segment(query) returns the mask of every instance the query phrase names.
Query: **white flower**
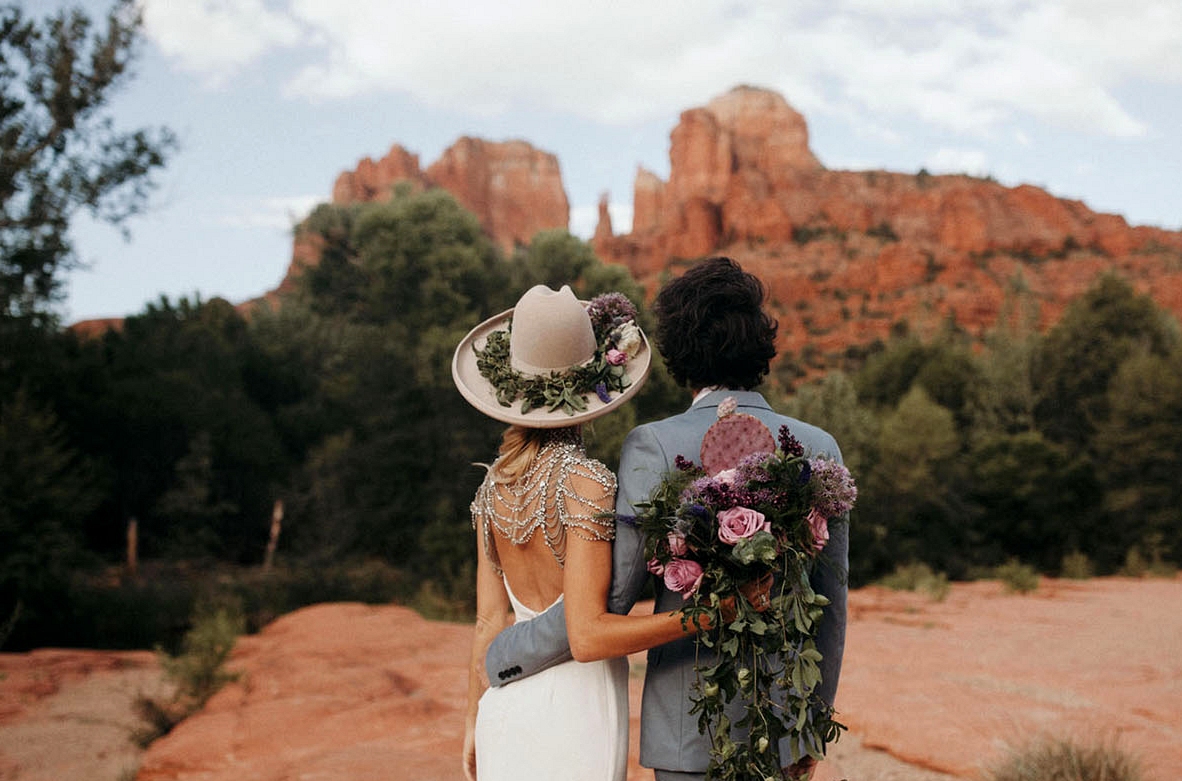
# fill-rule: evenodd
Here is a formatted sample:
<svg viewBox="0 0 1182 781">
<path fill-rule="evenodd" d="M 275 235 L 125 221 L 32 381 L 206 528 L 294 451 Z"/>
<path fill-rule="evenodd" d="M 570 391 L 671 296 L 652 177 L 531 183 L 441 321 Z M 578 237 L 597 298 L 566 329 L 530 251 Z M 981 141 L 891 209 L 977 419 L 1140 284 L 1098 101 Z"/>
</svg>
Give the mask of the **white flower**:
<svg viewBox="0 0 1182 781">
<path fill-rule="evenodd" d="M 643 345 L 643 341 L 640 330 L 633 321 L 629 321 L 615 328 L 613 336 L 617 348 L 626 354 L 629 359 L 635 358 Z"/>
</svg>

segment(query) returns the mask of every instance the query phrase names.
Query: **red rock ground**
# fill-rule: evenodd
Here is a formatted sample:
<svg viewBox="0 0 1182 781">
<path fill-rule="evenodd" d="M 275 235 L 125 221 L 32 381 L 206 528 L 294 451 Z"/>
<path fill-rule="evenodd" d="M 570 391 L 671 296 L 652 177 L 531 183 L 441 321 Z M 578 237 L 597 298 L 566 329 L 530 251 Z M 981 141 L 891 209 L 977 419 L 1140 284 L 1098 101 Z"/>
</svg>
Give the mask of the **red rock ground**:
<svg viewBox="0 0 1182 781">
<path fill-rule="evenodd" d="M 366 779 L 458 780 L 466 663 L 471 626 L 425 621 L 406 608 L 332 604 L 311 607 L 279 619 L 258 635 L 241 639 L 231 664 L 244 675 L 141 757 L 138 775 L 131 776 L 138 755 L 125 739 L 135 725 L 129 702 L 139 692 L 159 691 L 159 674 L 150 655 L 45 650 L 27 654 L 0 654 L 0 781 L 224 781 L 362 781 Z M 1085 582 L 1045 580 L 1033 595 L 1007 595 L 996 581 L 954 585 L 942 603 L 922 595 L 869 588 L 851 593 L 851 620 L 838 706 L 849 730 L 814 777 L 816 781 L 948 781 L 954 777 L 971 778 L 1014 745 L 1041 734 L 1071 735 L 1082 741 L 1111 741 L 1142 758 L 1147 781 L 1172 781 L 1182 762 L 1182 580 L 1099 579 Z M 630 779 L 651 779 L 651 774 L 635 765 L 635 717 Z M 640 662 L 633 671 L 633 711 L 638 707 Z"/>
</svg>

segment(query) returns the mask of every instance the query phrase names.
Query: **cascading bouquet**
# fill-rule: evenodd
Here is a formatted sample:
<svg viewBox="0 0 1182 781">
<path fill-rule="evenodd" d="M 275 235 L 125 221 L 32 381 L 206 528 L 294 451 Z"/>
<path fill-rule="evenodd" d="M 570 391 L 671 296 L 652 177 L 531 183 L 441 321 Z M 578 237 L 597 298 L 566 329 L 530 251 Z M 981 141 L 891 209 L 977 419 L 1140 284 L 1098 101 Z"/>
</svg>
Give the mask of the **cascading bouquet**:
<svg viewBox="0 0 1182 781">
<path fill-rule="evenodd" d="M 803 448 L 786 427 L 780 428 L 778 442 L 756 417 L 735 413 L 735 399 L 727 398 L 719 408 L 719 418 L 703 438 L 700 467 L 678 455 L 675 470 L 663 477 L 648 502 L 639 505 L 635 522 L 647 537 L 648 569 L 690 602 L 684 610 L 688 621 L 708 617 L 714 628 L 697 636 L 698 645 L 714 649 L 714 655 L 699 654 L 693 713 L 699 713 L 699 729 L 713 741 L 707 778 L 740 781 L 781 777 L 781 769 L 808 756 L 819 760 L 845 727 L 834 719 L 833 709 L 815 694 L 822 677 L 815 640 L 827 597 L 811 588 L 810 578 L 829 538 L 828 523 L 843 518 L 856 501 L 856 488 L 847 468 L 833 460 L 805 457 Z M 726 706 L 737 698 L 745 705 L 744 715 L 732 724 Z M 780 757 L 779 741 L 786 736 L 791 756 Z"/>
</svg>

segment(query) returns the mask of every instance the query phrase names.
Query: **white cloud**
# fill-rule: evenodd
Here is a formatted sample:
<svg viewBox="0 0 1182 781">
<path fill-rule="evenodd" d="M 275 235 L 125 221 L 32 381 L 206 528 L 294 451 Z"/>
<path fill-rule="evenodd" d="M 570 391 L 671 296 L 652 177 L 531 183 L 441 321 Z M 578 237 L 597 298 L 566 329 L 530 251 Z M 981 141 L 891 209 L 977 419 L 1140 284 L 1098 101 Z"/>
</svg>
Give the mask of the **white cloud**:
<svg viewBox="0 0 1182 781">
<path fill-rule="evenodd" d="M 213 83 L 217 83 L 253 62 L 273 48 L 294 46 L 301 38 L 301 30 L 289 15 L 268 9 L 261 0 L 143 0 L 144 29 L 147 36 L 156 43 L 164 54 L 177 59 L 185 69 L 201 74 Z"/>
<path fill-rule="evenodd" d="M 275 230 L 289 232 L 319 204 L 327 200 L 322 196 L 302 195 L 253 199 L 228 199 L 218 210 L 214 221 L 220 225 L 234 228 Z"/>
<path fill-rule="evenodd" d="M 943 147 L 937 150 L 926 158 L 924 167 L 933 173 L 963 173 L 975 176 L 984 176 L 989 174 L 986 154 L 978 149 Z"/>
<path fill-rule="evenodd" d="M 792 3 L 744 0 L 726 5 L 668 0 L 623 4 L 559 4 L 544 0 L 515 0 L 478 4 L 457 0 L 422 3 L 386 0 L 290 0 L 266 6 L 262 0 L 148 1 L 146 30 L 164 51 L 196 71 L 221 78 L 255 62 L 270 51 L 298 46 L 302 63 L 284 79 L 289 97 L 316 100 L 342 99 L 370 93 L 402 92 L 431 107 L 487 115 L 541 108 L 610 123 L 641 122 L 695 105 L 741 82 L 775 88 L 804 113 L 826 112 L 862 121 L 868 114 L 918 120 L 942 130 L 987 135 L 1023 117 L 1123 138 L 1145 133 L 1144 124 L 1119 101 L 1119 87 L 1130 79 L 1182 83 L 1182 5 L 1172 0 L 987 0 L 823 1 Z"/>
</svg>

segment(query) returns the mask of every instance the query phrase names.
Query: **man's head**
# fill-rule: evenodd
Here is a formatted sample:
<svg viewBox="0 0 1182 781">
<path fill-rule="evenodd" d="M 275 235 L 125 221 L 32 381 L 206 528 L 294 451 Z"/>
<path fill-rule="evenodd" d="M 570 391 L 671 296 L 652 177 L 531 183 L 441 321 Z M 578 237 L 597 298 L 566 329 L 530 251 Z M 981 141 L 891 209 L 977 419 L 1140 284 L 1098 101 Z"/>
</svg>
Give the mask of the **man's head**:
<svg viewBox="0 0 1182 781">
<path fill-rule="evenodd" d="M 694 389 L 716 386 L 738 389 L 752 389 L 762 381 L 776 352 L 774 342 L 778 325 L 762 308 L 765 292 L 762 283 L 729 258 L 715 257 L 700 262 L 680 277 L 669 282 L 657 295 L 654 306 L 658 321 L 655 339 L 673 379 Z"/>
</svg>

